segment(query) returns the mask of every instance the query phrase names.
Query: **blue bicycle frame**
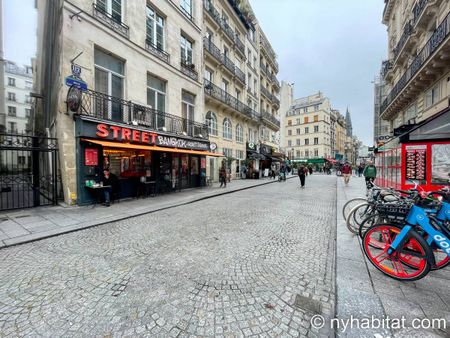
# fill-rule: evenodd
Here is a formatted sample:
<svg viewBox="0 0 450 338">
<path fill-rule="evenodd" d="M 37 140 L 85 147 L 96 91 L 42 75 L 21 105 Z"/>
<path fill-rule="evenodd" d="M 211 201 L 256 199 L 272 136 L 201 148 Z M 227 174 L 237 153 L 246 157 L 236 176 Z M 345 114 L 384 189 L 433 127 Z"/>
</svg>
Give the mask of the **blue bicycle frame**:
<svg viewBox="0 0 450 338">
<path fill-rule="evenodd" d="M 413 205 L 406 219 L 407 225 L 404 226 L 399 235 L 398 234 L 388 250 L 388 254 L 392 254 L 394 250 L 396 250 L 406 237 L 409 232 L 414 228 L 412 227 L 419 225 L 429 236 L 427 243 L 430 244 L 434 242 L 450 257 L 450 239 L 444 234 L 436 229 L 431 225 L 429 217 L 427 216 L 426 209 Z M 436 219 L 443 222 L 446 221 L 450 221 L 450 203 L 443 202 L 441 207 L 436 216 Z M 429 257 L 430 263 L 433 267 L 435 265 L 435 261 L 434 257 Z"/>
</svg>

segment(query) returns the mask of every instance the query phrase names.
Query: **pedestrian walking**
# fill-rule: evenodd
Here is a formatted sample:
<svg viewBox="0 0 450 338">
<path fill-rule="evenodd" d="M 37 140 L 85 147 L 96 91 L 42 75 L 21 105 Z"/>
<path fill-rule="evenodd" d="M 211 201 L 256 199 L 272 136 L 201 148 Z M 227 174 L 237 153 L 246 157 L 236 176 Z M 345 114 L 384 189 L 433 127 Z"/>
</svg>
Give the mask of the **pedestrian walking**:
<svg viewBox="0 0 450 338">
<path fill-rule="evenodd" d="M 347 187 L 352 173 L 352 169 L 349 163 L 350 162 L 345 162 L 344 166 L 342 167 L 341 172 L 344 178 L 345 187 L 346 185 Z"/>
<path fill-rule="evenodd" d="M 362 163 L 361 162 L 358 168 L 358 177 L 362 177 L 361 176 L 364 170 L 364 167 Z"/>
<path fill-rule="evenodd" d="M 309 173 L 311 176 L 313 172 L 313 167 L 311 165 L 308 167 Z"/>
<path fill-rule="evenodd" d="M 367 189 L 371 189 L 373 187 L 373 183 L 376 177 L 377 173 L 376 167 L 375 166 L 372 161 L 369 161 L 365 168 L 364 167 L 363 176 L 365 177 L 366 185 Z"/>
<path fill-rule="evenodd" d="M 300 187 L 303 188 L 304 188 L 305 184 L 305 180 L 306 174 L 308 170 L 307 168 L 302 165 L 300 165 L 298 169 L 298 174 L 300 181 Z"/>
<path fill-rule="evenodd" d="M 219 175 L 220 187 L 222 187 L 226 188 L 227 180 L 227 172 L 226 168 L 224 164 L 222 164 L 221 168 L 219 170 Z"/>
</svg>

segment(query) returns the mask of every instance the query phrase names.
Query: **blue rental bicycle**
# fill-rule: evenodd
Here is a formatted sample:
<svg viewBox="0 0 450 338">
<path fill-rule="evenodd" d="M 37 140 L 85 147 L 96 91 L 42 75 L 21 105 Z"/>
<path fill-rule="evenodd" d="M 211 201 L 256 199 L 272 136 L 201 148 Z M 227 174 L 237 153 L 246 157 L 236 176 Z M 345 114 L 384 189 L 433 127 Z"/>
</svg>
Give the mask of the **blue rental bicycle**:
<svg viewBox="0 0 450 338">
<path fill-rule="evenodd" d="M 431 193 L 443 197 L 443 202 L 436 208 L 438 212 L 432 212 L 429 206 L 422 207 L 417 205 L 411 205 L 404 225 L 384 223 L 371 226 L 363 236 L 363 247 L 365 254 L 369 260 L 378 270 L 395 279 L 409 281 L 417 280 L 426 276 L 431 269 L 439 268 L 436 262 L 447 262 L 450 255 L 450 192 L 446 190 Z M 435 258 L 438 251 L 442 257 Z M 395 213 L 395 206 L 392 211 Z"/>
</svg>

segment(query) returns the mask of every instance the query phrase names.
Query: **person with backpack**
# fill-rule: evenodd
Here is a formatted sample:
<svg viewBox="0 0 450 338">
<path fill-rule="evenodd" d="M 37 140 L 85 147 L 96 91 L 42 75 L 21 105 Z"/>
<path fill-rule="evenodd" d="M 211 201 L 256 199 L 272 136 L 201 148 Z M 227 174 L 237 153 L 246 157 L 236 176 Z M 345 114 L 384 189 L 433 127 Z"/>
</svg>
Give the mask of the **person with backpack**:
<svg viewBox="0 0 450 338">
<path fill-rule="evenodd" d="M 344 178 L 345 187 L 346 185 L 347 187 L 352 173 L 352 168 L 349 163 L 350 162 L 345 162 L 344 166 L 342 167 L 341 172 Z"/>
<path fill-rule="evenodd" d="M 375 180 L 377 173 L 376 167 L 375 166 L 372 161 L 369 161 L 365 168 L 364 167 L 363 175 L 365 178 L 367 190 L 373 187 L 373 181 Z"/>
<path fill-rule="evenodd" d="M 301 165 L 298 168 L 298 175 L 300 180 L 301 188 L 304 188 L 305 184 L 305 181 L 306 173 L 308 170 L 305 166 Z"/>
</svg>

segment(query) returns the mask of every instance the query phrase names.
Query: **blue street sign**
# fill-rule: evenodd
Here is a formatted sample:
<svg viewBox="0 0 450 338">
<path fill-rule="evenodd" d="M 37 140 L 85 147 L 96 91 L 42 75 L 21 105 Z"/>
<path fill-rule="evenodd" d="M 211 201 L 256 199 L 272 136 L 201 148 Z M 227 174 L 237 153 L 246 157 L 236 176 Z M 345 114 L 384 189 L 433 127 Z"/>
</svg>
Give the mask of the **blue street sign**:
<svg viewBox="0 0 450 338">
<path fill-rule="evenodd" d="M 87 90 L 87 88 L 88 88 L 86 83 L 80 79 L 75 78 L 71 76 L 69 76 L 65 78 L 65 84 L 70 87 L 73 85 L 77 86 L 80 90 Z"/>
<path fill-rule="evenodd" d="M 77 65 L 72 63 L 71 66 L 72 74 L 76 77 L 80 77 L 81 73 L 81 67 Z"/>
</svg>

